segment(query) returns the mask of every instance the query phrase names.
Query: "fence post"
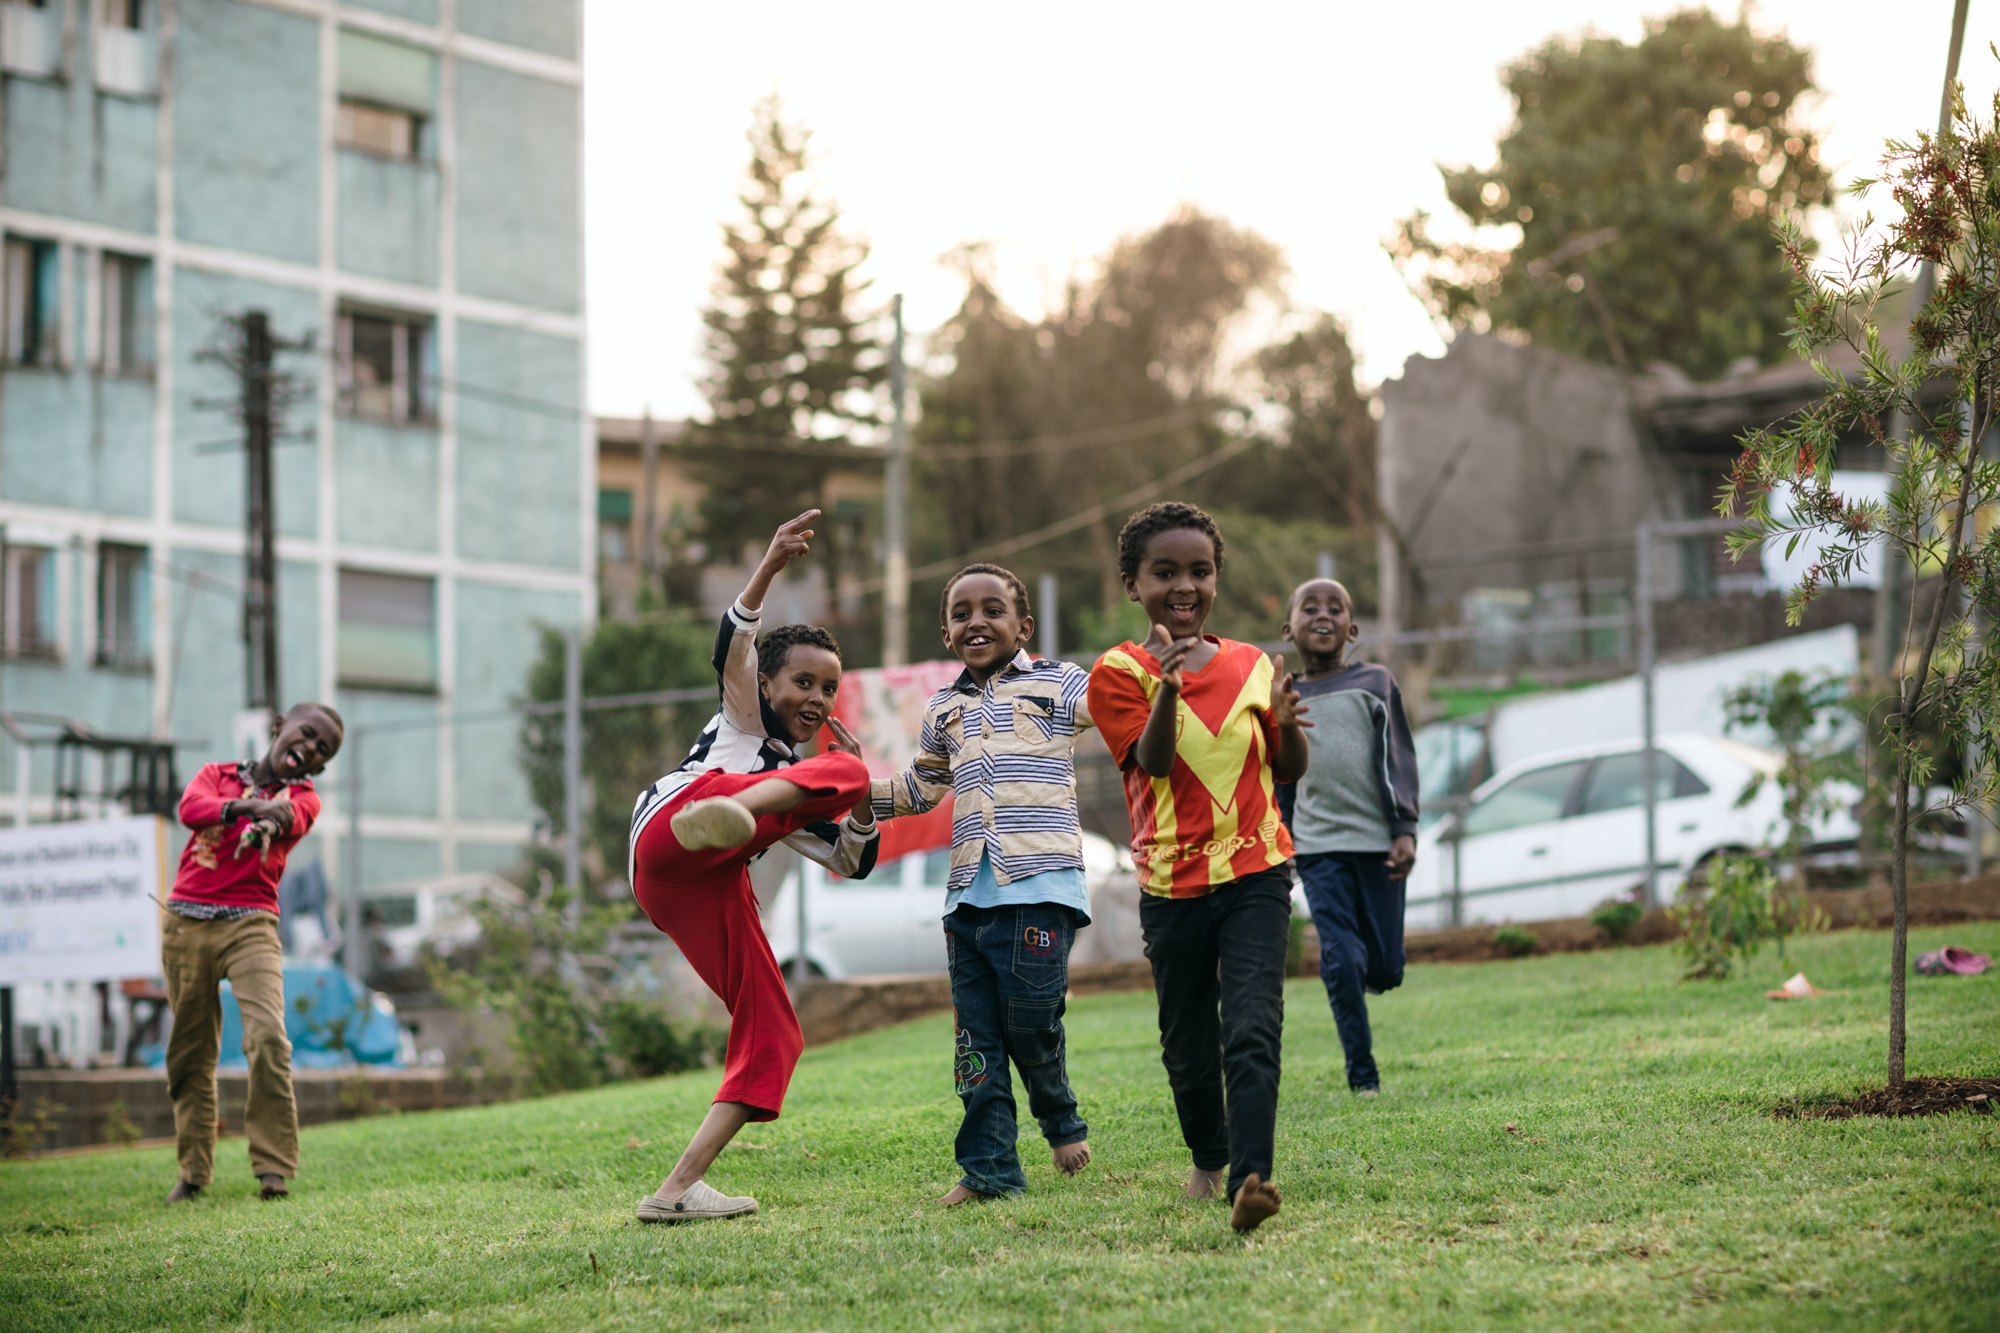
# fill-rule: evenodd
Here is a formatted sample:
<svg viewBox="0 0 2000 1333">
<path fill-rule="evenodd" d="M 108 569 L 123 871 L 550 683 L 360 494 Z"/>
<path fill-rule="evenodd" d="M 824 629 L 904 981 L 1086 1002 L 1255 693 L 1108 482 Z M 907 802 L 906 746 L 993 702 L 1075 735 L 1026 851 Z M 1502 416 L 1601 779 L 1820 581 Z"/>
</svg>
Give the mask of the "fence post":
<svg viewBox="0 0 2000 1333">
<path fill-rule="evenodd" d="M 1043 573 L 1038 580 L 1038 597 L 1040 652 L 1043 657 L 1052 660 L 1058 656 L 1059 640 L 1059 587 L 1057 577 L 1052 573 Z"/>
<path fill-rule="evenodd" d="M 574 920 L 579 911 L 582 882 L 580 826 L 583 818 L 583 806 L 581 786 L 582 708 L 581 628 L 573 627 L 564 631 L 563 762 L 564 814 L 564 875 L 572 894 L 569 911 Z"/>
<path fill-rule="evenodd" d="M 1657 818 L 1655 720 L 1655 667 L 1656 649 L 1653 595 L 1653 529 L 1650 523 L 1640 523 L 1636 530 L 1636 582 L 1634 613 L 1637 619 L 1637 647 L 1641 697 L 1642 771 L 1644 826 L 1644 906 L 1648 909 L 1658 906 L 1657 859 Z"/>
<path fill-rule="evenodd" d="M 1462 845 L 1462 825 L 1470 804 L 1470 790 L 1454 796 L 1455 815 L 1451 835 L 1452 879 L 1449 924 L 1453 927 L 1463 926 Z M 1450 769 L 1453 785 L 1458 784 L 1461 767 L 1459 748 L 1460 728 L 1454 725 L 1451 731 L 1451 758 Z"/>
<path fill-rule="evenodd" d="M 346 798 L 349 804 L 348 821 L 346 920 L 342 945 L 342 959 L 346 970 L 365 982 L 367 961 L 362 914 L 362 739 L 365 729 L 357 727 L 348 734 L 346 747 L 348 771 Z"/>
</svg>

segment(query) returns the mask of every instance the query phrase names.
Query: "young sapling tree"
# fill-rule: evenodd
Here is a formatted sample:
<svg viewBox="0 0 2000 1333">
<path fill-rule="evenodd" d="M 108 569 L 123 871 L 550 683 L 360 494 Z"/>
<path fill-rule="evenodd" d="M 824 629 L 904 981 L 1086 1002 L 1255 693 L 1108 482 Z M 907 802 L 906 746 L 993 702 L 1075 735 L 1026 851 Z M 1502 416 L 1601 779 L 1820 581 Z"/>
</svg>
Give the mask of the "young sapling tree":
<svg viewBox="0 0 2000 1333">
<path fill-rule="evenodd" d="M 1894 555 L 1920 578 L 1896 660 L 1902 665 L 1886 731 L 1892 754 L 1891 878 L 1893 907 L 1888 1084 L 1899 1089 L 1905 1078 L 1908 882 L 1913 791 L 1928 788 L 1934 763 L 1920 728 L 1967 757 L 1946 807 L 1987 807 L 1996 790 L 1996 747 L 1970 744 L 2000 698 L 2000 658 L 1973 631 L 2000 611 L 2000 528 L 1979 536 L 1971 519 L 2000 496 L 2000 466 L 1982 450 L 2000 402 L 2000 100 L 1986 120 L 1968 113 L 1961 88 L 1953 87 L 1953 113 L 1943 134 L 1887 143 L 1881 177 L 1854 183 L 1854 194 L 1887 188 L 1901 216 L 1881 226 L 1868 216 L 1851 235 L 1841 260 L 1821 266 L 1796 221 L 1778 227 L 1781 249 L 1794 274 L 1797 297 L 1791 333 L 1793 349 L 1813 364 L 1826 388 L 1822 398 L 1800 413 L 1742 438 L 1743 452 L 1721 492 L 1720 511 L 1746 514 L 1745 527 L 1728 538 L 1737 557 L 1777 540 L 1813 556 L 1787 604 L 1791 624 L 1823 589 L 1853 580 L 1869 552 Z M 1881 451 L 1890 486 L 1882 500 L 1845 500 L 1830 485 L 1838 445 L 1859 438 Z M 1932 291 L 1909 323 L 1907 352 L 1897 352 L 1883 330 L 1882 304 L 1928 264 L 1936 276 Z M 1852 351 L 1852 369 L 1836 369 L 1827 357 L 1839 347 Z"/>
</svg>

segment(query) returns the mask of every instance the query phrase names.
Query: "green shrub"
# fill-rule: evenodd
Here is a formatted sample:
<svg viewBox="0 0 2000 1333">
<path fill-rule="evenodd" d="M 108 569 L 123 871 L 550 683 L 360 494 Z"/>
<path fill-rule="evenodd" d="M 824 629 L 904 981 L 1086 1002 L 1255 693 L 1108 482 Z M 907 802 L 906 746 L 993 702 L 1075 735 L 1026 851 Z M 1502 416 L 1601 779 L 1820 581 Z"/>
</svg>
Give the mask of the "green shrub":
<svg viewBox="0 0 2000 1333">
<path fill-rule="evenodd" d="M 723 1034 L 692 1027 L 684 1034 L 675 1028 L 662 1011 L 637 1000 L 621 997 L 604 1002 L 598 1013 L 606 1051 L 627 1077 L 646 1078 L 698 1068 L 711 1056 L 719 1053 Z"/>
<path fill-rule="evenodd" d="M 1632 928 L 1643 916 L 1643 908 L 1636 902 L 1623 898 L 1606 900 L 1593 911 L 1589 919 L 1615 943 L 1623 943 Z"/>
<path fill-rule="evenodd" d="M 487 900 L 470 904 L 481 929 L 477 943 L 448 957 L 427 960 L 433 984 L 453 1005 L 486 1007 L 509 1020 L 508 1042 L 523 1065 L 528 1089 L 537 1094 L 590 1087 L 621 1078 L 649 1077 L 696 1068 L 721 1049 L 721 1036 L 700 1028 L 678 1031 L 658 1009 L 612 990 L 605 950 L 612 931 L 627 917 L 623 907 L 572 903 L 571 891 L 545 876 L 541 891 L 520 907 Z"/>
<path fill-rule="evenodd" d="M 1509 957 L 1523 957 L 1534 953 L 1539 945 L 1535 935 L 1518 925 L 1508 924 L 1497 929 L 1494 939 L 1495 944 Z"/>
<path fill-rule="evenodd" d="M 1804 895 L 1783 892 L 1768 862 L 1756 856 L 1736 855 L 1720 857 L 1708 869 L 1705 886 L 1690 881 L 1669 913 L 1682 932 L 1677 946 L 1685 959 L 1684 979 L 1721 978 L 1729 974 L 1732 956 L 1747 964 L 1768 940 L 1776 940 L 1781 961 L 1787 936 L 1826 929 L 1827 919 Z"/>
</svg>

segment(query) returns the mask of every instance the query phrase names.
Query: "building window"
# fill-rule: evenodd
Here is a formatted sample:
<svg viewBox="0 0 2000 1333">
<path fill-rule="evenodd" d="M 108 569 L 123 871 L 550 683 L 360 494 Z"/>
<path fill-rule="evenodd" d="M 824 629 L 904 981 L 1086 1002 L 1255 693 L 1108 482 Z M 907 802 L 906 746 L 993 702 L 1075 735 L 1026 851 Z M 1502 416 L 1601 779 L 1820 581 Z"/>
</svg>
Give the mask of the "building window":
<svg viewBox="0 0 2000 1333">
<path fill-rule="evenodd" d="M 437 682 L 435 592 L 433 579 L 345 569 L 339 575 L 338 675 L 342 686 L 410 690 L 434 690 Z"/>
<path fill-rule="evenodd" d="M 93 42 L 96 84 L 102 91 L 133 97 L 150 97 L 158 93 L 158 59 L 149 21 L 150 0 L 96 0 L 97 24 Z"/>
<path fill-rule="evenodd" d="M 0 65 L 7 73 L 41 77 L 56 77 L 63 69 L 64 17 L 61 6 L 50 6 L 45 0 L 11 1 L 0 5 Z"/>
<path fill-rule="evenodd" d="M 53 657 L 55 653 L 55 551 L 45 547 L 8 545 L 4 549 L 4 650 L 9 657 Z"/>
<path fill-rule="evenodd" d="M 335 141 L 340 147 L 400 160 L 413 160 L 424 155 L 426 124 L 436 110 L 437 58 L 434 52 L 347 29 L 339 34 L 337 55 L 339 99 L 335 124 Z"/>
<path fill-rule="evenodd" d="M 403 160 L 416 158 L 420 140 L 421 118 L 410 112 L 344 99 L 338 105 L 336 123 L 336 141 L 339 146 Z"/>
<path fill-rule="evenodd" d="M 59 343 L 60 285 L 59 247 L 52 241 L 11 237 L 5 241 L 4 270 L 6 321 L 5 357 L 10 364 L 48 366 L 56 364 Z"/>
<path fill-rule="evenodd" d="M 350 310 L 340 314 L 337 331 L 341 408 L 347 415 L 394 422 L 417 422 L 430 418 L 430 323 L 421 317 L 372 311 Z"/>
<path fill-rule="evenodd" d="M 633 494 L 632 490 L 605 488 L 598 491 L 599 552 L 601 561 L 608 564 L 622 564 L 631 560 L 631 525 L 633 514 Z"/>
<path fill-rule="evenodd" d="M 152 266 L 148 259 L 106 252 L 102 264 L 101 366 L 106 374 L 149 374 L 154 366 L 154 322 Z"/>
<path fill-rule="evenodd" d="M 150 591 L 148 551 L 143 547 L 105 543 L 99 547 L 97 658 L 101 665 L 141 669 L 150 663 Z"/>
</svg>

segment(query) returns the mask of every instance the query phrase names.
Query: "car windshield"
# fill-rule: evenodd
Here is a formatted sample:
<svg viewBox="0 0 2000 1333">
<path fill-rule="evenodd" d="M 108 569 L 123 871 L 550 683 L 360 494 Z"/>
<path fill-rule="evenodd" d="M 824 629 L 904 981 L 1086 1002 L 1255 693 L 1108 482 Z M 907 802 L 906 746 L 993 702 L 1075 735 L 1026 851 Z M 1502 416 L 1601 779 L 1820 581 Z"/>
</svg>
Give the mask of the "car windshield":
<svg viewBox="0 0 2000 1333">
<path fill-rule="evenodd" d="M 1483 765 L 1486 743 L 1484 728 L 1463 722 L 1449 721 L 1431 724 L 1416 731 L 1413 738 L 1418 770 L 1418 789 L 1422 796 L 1420 826 L 1426 828 L 1452 809 L 1452 799 L 1468 793 Z"/>
<path fill-rule="evenodd" d="M 1516 777 L 1474 805 L 1467 813 L 1463 826 L 1464 836 L 1477 836 L 1555 820 L 1562 817 L 1567 799 L 1577 777 L 1585 765 L 1584 761 L 1575 761 L 1533 770 Z"/>
<path fill-rule="evenodd" d="M 1598 758 L 1586 783 L 1579 813 L 1585 815 L 1637 807 L 1644 802 L 1643 755 L 1637 751 Z M 1655 751 L 1655 801 L 1664 801 L 1681 797 L 1705 794 L 1709 789 L 1704 782 L 1679 761 L 1664 752 Z"/>
<path fill-rule="evenodd" d="M 365 900 L 363 906 L 364 924 L 391 928 L 414 925 L 417 920 L 417 898 L 413 895 L 372 898 Z"/>
</svg>

